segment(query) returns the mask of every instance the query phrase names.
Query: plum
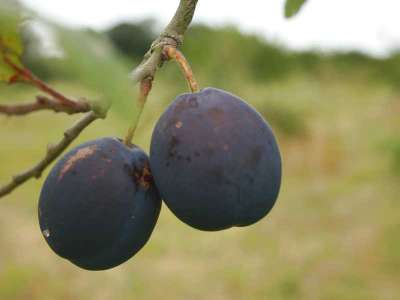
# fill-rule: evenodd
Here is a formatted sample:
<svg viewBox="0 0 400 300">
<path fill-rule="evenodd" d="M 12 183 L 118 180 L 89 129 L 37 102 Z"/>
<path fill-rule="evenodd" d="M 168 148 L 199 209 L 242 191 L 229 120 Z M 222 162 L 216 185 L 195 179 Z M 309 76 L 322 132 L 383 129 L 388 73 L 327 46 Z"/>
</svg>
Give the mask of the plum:
<svg viewBox="0 0 400 300">
<path fill-rule="evenodd" d="M 141 149 L 135 146 L 129 148 L 116 138 L 103 138 L 84 143 L 70 151 L 56 163 L 46 179 L 41 192 L 39 203 L 39 218 L 40 228 L 47 243 L 55 253 L 82 268 L 89 270 L 102 270 L 112 268 L 128 260 L 146 244 L 154 228 L 158 218 L 161 206 L 161 199 L 150 174 L 148 157 Z"/>
<path fill-rule="evenodd" d="M 166 110 L 159 119 L 152 135 L 150 155 L 150 164 L 155 182 L 163 200 L 169 208 L 180 220 L 197 229 L 211 231 L 221 230 L 235 226 L 245 226 L 255 223 L 266 215 L 273 208 L 279 193 L 281 182 L 281 157 L 275 137 L 270 127 L 260 114 L 238 97 L 219 89 L 207 88 L 199 92 L 180 95 Z"/>
</svg>

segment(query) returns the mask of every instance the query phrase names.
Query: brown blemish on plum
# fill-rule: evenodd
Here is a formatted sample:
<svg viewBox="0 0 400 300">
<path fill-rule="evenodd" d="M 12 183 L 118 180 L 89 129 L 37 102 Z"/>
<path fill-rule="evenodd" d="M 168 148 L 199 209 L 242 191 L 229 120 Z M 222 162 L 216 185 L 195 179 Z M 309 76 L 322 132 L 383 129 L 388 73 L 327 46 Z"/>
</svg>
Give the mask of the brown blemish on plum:
<svg viewBox="0 0 400 300">
<path fill-rule="evenodd" d="M 153 178 L 149 167 L 146 163 L 142 170 L 135 170 L 134 173 L 134 179 L 136 183 L 137 184 L 146 190 L 148 190 L 150 187 L 153 181 Z"/>
<path fill-rule="evenodd" d="M 104 154 L 101 155 L 101 156 L 104 161 L 110 164 L 112 161 L 109 157 L 108 155 Z"/>
<path fill-rule="evenodd" d="M 257 146 L 253 149 L 252 149 L 250 157 L 248 162 L 249 162 L 250 167 L 256 167 L 261 159 L 264 148 L 263 146 Z"/>
<path fill-rule="evenodd" d="M 92 145 L 78 150 L 74 155 L 70 157 L 64 165 L 59 175 L 58 180 L 61 180 L 68 171 L 69 171 L 75 166 L 77 162 L 86 158 L 92 155 L 97 150 L 97 146 L 96 145 Z"/>
<path fill-rule="evenodd" d="M 214 107 L 210 109 L 209 109 L 208 113 L 209 113 L 211 118 L 214 122 L 217 126 L 218 125 L 222 124 L 225 120 L 225 115 L 224 110 L 218 107 Z"/>
<path fill-rule="evenodd" d="M 169 157 L 174 158 L 177 153 L 176 146 L 181 142 L 174 136 L 172 136 L 168 146 L 168 153 Z"/>
<path fill-rule="evenodd" d="M 223 147 L 223 148 L 224 151 L 228 151 L 229 149 L 229 145 L 228 144 L 224 144 Z"/>
<path fill-rule="evenodd" d="M 109 151 L 113 154 L 117 152 L 117 148 L 115 147 L 114 147 Z"/>
<path fill-rule="evenodd" d="M 170 145 L 169 143 L 170 148 L 175 148 L 179 143 L 179 139 L 178 139 L 174 136 L 173 135 L 170 141 Z"/>
<path fill-rule="evenodd" d="M 175 125 L 175 127 L 179 129 L 182 128 L 183 124 L 181 121 L 178 121 Z"/>
<path fill-rule="evenodd" d="M 189 108 L 194 108 L 198 107 L 198 102 L 196 96 L 192 96 L 188 99 L 184 99 L 178 102 L 174 109 L 174 113 L 179 113 Z"/>
<path fill-rule="evenodd" d="M 174 150 L 170 150 L 168 153 L 168 158 L 174 158 L 176 156 L 177 152 L 175 149 Z"/>
<path fill-rule="evenodd" d="M 194 108 L 197 107 L 198 107 L 198 102 L 196 97 L 191 97 L 189 100 L 189 102 L 190 106 Z"/>
<path fill-rule="evenodd" d="M 174 118 L 171 119 L 167 124 L 167 128 L 169 128 L 175 126 L 178 121 L 179 121 L 178 119 L 174 117 Z"/>
</svg>

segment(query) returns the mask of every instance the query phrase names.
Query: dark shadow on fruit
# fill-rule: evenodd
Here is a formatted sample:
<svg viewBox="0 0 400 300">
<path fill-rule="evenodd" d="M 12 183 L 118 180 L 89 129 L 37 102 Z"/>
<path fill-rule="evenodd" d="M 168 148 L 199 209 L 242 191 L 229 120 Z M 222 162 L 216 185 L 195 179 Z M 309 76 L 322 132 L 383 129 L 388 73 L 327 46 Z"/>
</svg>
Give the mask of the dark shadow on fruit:
<svg viewBox="0 0 400 300">
<path fill-rule="evenodd" d="M 259 113 L 239 98 L 224 91 L 213 88 L 207 88 L 198 93 L 181 95 L 169 106 L 158 121 L 152 136 L 150 155 L 150 163 L 155 182 L 166 204 L 179 219 L 197 229 L 211 231 L 225 229 L 234 226 L 247 226 L 260 220 L 272 209 L 278 196 L 281 182 L 281 158 L 277 143 L 270 127 Z"/>
<path fill-rule="evenodd" d="M 82 144 L 69 152 L 54 166 L 47 178 L 42 189 L 39 204 L 39 221 L 42 232 L 49 246 L 60 256 L 85 269 L 92 270 L 102 270 L 114 267 L 126 261 L 139 251 L 147 242 L 154 228 L 160 212 L 161 202 L 158 192 L 153 182 L 149 169 L 148 157 L 142 150 L 135 146 L 130 149 L 114 138 L 104 138 Z"/>
</svg>

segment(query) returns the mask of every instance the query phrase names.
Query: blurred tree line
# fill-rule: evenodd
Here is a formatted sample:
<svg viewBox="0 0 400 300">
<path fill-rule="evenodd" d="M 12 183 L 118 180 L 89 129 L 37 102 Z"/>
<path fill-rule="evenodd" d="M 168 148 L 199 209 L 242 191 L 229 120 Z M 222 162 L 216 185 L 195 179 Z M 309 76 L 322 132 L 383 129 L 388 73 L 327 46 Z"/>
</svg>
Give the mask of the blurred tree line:
<svg viewBox="0 0 400 300">
<path fill-rule="evenodd" d="M 297 72 L 304 72 L 318 75 L 324 70 L 333 70 L 339 72 L 361 73 L 372 81 L 391 83 L 394 88 L 398 88 L 400 79 L 400 51 L 396 51 L 386 58 L 375 58 L 358 51 L 325 53 L 318 51 L 298 51 L 288 50 L 284 46 L 271 43 L 256 35 L 243 34 L 237 28 L 230 26 L 216 28 L 201 24 L 195 24 L 190 29 L 186 38 L 183 50 L 194 66 L 202 66 L 197 69 L 211 77 L 216 81 L 223 76 L 246 76 L 253 80 L 262 82 L 280 80 Z M 143 20 L 141 21 L 118 24 L 103 32 L 95 32 L 91 30 L 85 30 L 86 36 L 95 35 L 101 38 L 107 38 L 123 57 L 132 63 L 140 61 L 143 56 L 156 36 L 154 20 Z M 45 61 L 41 61 L 40 56 L 28 54 L 25 55 L 25 62 L 39 74 L 47 78 L 56 77 L 60 70 L 51 71 Z M 30 50 L 29 44 L 35 43 L 29 35 L 25 35 L 26 48 Z"/>
</svg>

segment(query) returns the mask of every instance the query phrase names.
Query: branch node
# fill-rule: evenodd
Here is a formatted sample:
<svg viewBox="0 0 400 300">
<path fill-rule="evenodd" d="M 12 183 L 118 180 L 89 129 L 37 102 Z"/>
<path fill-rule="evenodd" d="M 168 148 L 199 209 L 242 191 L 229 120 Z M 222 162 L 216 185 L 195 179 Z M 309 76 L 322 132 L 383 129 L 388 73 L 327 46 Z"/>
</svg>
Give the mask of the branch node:
<svg viewBox="0 0 400 300">
<path fill-rule="evenodd" d="M 24 181 L 23 180 L 21 175 L 16 175 L 12 177 L 12 181 L 16 184 L 20 184 Z"/>
<path fill-rule="evenodd" d="M 47 146 L 47 153 L 50 154 L 54 153 L 55 149 L 55 145 L 51 143 L 50 142 Z"/>
<path fill-rule="evenodd" d="M 132 72 L 130 77 L 136 82 L 140 82 L 145 78 L 150 76 L 154 78 L 156 72 L 159 67 L 161 67 L 164 61 L 162 52 L 164 47 L 168 46 L 176 48 L 182 45 L 184 34 L 192 20 L 198 0 L 181 0 L 178 8 L 174 16 L 163 32 L 160 35 L 152 44 L 149 51 L 145 55 L 143 60 L 139 66 Z"/>
<path fill-rule="evenodd" d="M 70 129 L 69 129 L 64 132 L 64 136 L 67 140 L 71 140 L 73 136 L 73 131 L 72 133 Z"/>
<path fill-rule="evenodd" d="M 92 101 L 94 102 L 90 102 L 91 111 L 95 114 L 97 118 L 104 119 L 105 119 L 109 110 L 111 103 L 107 101 Z"/>
<path fill-rule="evenodd" d="M 20 103 L 12 105 L 0 105 L 0 113 L 10 116 L 23 116 L 28 114 L 34 112 L 42 110 L 49 110 L 53 111 L 57 113 L 62 112 L 69 114 L 73 114 L 90 111 L 91 109 L 90 103 L 82 100 L 78 101 L 73 101 L 71 105 L 66 105 L 57 101 L 57 100 L 42 95 L 38 95 L 33 102 Z"/>
</svg>

